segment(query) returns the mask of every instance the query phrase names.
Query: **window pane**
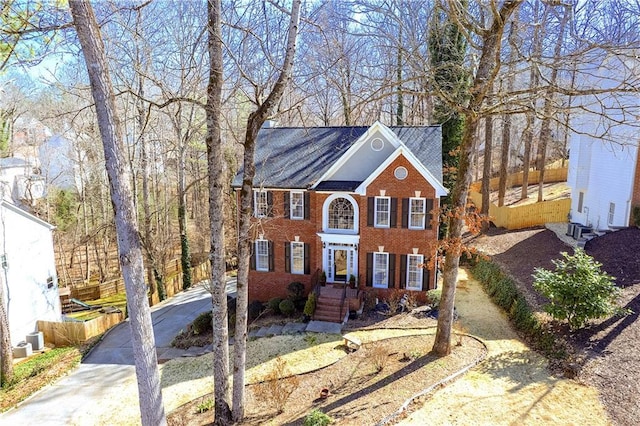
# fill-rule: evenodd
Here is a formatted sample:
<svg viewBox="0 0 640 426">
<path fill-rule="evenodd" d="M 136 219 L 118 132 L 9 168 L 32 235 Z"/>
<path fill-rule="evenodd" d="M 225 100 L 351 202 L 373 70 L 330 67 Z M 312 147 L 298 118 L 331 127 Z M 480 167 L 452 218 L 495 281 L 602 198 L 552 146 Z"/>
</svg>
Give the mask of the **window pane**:
<svg viewBox="0 0 640 426">
<path fill-rule="evenodd" d="M 296 219 L 302 219 L 304 215 L 304 200 L 303 193 L 297 192 L 292 192 L 290 199 L 291 206 L 290 217 Z"/>
<path fill-rule="evenodd" d="M 407 289 L 412 290 L 421 290 L 422 286 L 423 268 L 423 255 L 407 255 Z"/>
<path fill-rule="evenodd" d="M 390 198 L 386 197 L 376 197 L 375 200 L 375 222 L 376 226 L 382 226 L 387 227 L 389 226 L 390 208 Z"/>
<path fill-rule="evenodd" d="M 255 191 L 255 213 L 256 217 L 264 217 L 268 215 L 268 210 L 267 191 Z"/>
<path fill-rule="evenodd" d="M 373 262 L 373 287 L 388 287 L 388 253 L 374 253 L 373 256 L 374 257 Z"/>
<path fill-rule="evenodd" d="M 269 261 L 268 240 L 257 240 L 256 243 L 256 269 L 260 271 L 269 271 Z"/>
<path fill-rule="evenodd" d="M 425 206 L 426 204 L 425 199 L 419 199 L 412 198 L 410 201 L 410 210 L 409 227 L 411 228 L 424 229 L 425 225 Z"/>
<path fill-rule="evenodd" d="M 328 227 L 331 229 L 354 229 L 354 209 L 352 204 L 345 198 L 337 198 L 330 203 L 329 210 Z"/>
<path fill-rule="evenodd" d="M 298 242 L 291 242 L 291 269 L 292 273 L 297 274 L 304 274 L 304 243 Z"/>
</svg>

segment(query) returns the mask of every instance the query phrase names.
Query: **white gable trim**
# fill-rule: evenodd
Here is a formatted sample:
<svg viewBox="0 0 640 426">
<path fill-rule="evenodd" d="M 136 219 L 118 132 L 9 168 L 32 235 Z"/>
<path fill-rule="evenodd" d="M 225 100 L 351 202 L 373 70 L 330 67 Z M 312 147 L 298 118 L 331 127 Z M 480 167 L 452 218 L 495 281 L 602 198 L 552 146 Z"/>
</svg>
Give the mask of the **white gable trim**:
<svg viewBox="0 0 640 426">
<path fill-rule="evenodd" d="M 2 201 L 0 203 L 0 207 L 3 207 L 32 221 L 39 225 L 40 225 L 50 230 L 57 228 L 55 226 L 35 216 L 8 202 Z"/>
<path fill-rule="evenodd" d="M 402 155 L 404 155 L 410 163 L 420 174 L 427 181 L 434 187 L 437 197 L 447 196 L 448 191 L 432 174 L 413 154 L 403 143 L 397 150 L 385 160 L 367 179 L 361 183 L 359 187 L 355 189 L 355 193 L 365 196 L 368 185 L 372 183 L 383 171 L 387 169 L 392 162 Z"/>
<path fill-rule="evenodd" d="M 397 149 L 402 143 L 389 128 L 377 121 L 354 143 L 310 188 L 314 189 L 322 182 L 329 179 L 338 170 L 343 166 L 376 131 L 379 131 L 387 140 L 390 143 Z"/>
</svg>

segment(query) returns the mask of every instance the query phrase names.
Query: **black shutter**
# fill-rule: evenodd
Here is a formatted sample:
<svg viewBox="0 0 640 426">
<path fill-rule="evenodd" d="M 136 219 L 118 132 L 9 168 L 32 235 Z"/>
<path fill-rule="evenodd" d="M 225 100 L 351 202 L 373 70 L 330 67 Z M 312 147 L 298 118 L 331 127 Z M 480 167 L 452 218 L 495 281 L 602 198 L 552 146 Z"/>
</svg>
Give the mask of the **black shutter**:
<svg viewBox="0 0 640 426">
<path fill-rule="evenodd" d="M 291 272 L 291 243 L 289 242 L 284 242 L 285 263 L 285 272 Z"/>
<path fill-rule="evenodd" d="M 427 199 L 426 202 L 426 209 L 425 224 L 425 228 L 427 229 L 431 229 L 432 227 L 431 223 L 433 214 L 432 216 L 431 210 L 432 211 L 434 207 L 434 199 Z"/>
<path fill-rule="evenodd" d="M 402 201 L 402 213 L 401 224 L 402 228 L 408 228 L 409 207 L 409 199 L 407 198 L 403 198 Z"/>
<path fill-rule="evenodd" d="M 287 192 L 284 192 L 284 197 L 283 210 L 284 214 L 283 215 L 285 219 L 289 219 L 290 217 L 290 194 L 287 190 Z"/>
<path fill-rule="evenodd" d="M 308 192 L 304 192 L 304 198 L 303 196 L 304 202 L 304 219 L 309 221 L 310 217 L 310 193 Z"/>
<path fill-rule="evenodd" d="M 427 266 L 427 265 L 426 261 L 424 267 L 423 271 L 422 290 L 425 291 L 429 290 L 430 272 L 430 271 Z"/>
<path fill-rule="evenodd" d="M 304 274 L 310 274 L 310 244 L 306 243 L 304 245 Z"/>
<path fill-rule="evenodd" d="M 256 270 L 256 251 L 255 242 L 250 243 L 253 245 L 253 250 L 251 251 L 250 264 L 250 269 L 252 270 Z"/>
<path fill-rule="evenodd" d="M 275 267 L 274 266 L 274 245 L 272 241 L 269 241 L 268 244 L 268 252 L 269 258 L 268 256 L 269 262 L 269 271 L 274 271 Z"/>
<path fill-rule="evenodd" d="M 273 207 L 273 195 L 272 191 L 267 191 L 267 215 L 268 217 L 272 217 L 274 216 Z"/>
<path fill-rule="evenodd" d="M 393 228 L 397 227 L 397 217 L 398 203 L 398 199 L 396 198 L 391 198 L 390 209 L 390 227 L 394 227 Z"/>
<path fill-rule="evenodd" d="M 256 191 L 254 190 L 252 190 L 252 194 L 251 211 L 251 216 L 255 217 L 256 215 L 255 209 L 256 199 Z M 241 202 L 241 198 L 239 201 L 238 199 L 238 206 L 240 206 Z M 243 212 L 239 212 L 240 215 Z"/>
<path fill-rule="evenodd" d="M 402 254 L 404 255 L 400 255 L 400 288 L 402 289 L 406 288 L 407 263 L 407 255 Z"/>
<path fill-rule="evenodd" d="M 388 271 L 389 277 L 388 284 L 388 288 L 395 288 L 395 265 L 396 255 L 391 253 L 387 256 L 389 256 Z"/>
<path fill-rule="evenodd" d="M 367 226 L 374 226 L 375 197 L 368 197 L 367 202 Z"/>
<path fill-rule="evenodd" d="M 373 253 L 367 253 L 366 258 L 366 286 L 371 287 L 372 287 L 373 273 Z"/>
</svg>

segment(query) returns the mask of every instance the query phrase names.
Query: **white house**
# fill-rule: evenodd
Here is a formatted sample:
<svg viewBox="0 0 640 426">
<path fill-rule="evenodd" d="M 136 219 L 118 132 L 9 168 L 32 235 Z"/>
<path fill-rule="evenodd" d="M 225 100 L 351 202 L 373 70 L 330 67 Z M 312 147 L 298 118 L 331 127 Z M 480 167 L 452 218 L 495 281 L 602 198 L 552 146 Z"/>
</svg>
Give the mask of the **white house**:
<svg viewBox="0 0 640 426">
<path fill-rule="evenodd" d="M 633 222 L 632 214 L 634 206 L 640 205 L 640 167 L 638 158 L 640 134 L 640 93 L 628 91 L 630 85 L 636 84 L 640 75 L 638 61 L 631 56 L 607 56 L 597 61 L 590 61 L 593 66 L 580 70 L 583 88 L 595 88 L 604 92 L 579 98 L 580 113 L 572 119 L 568 182 L 572 192 L 570 221 L 599 230 L 628 226 Z M 603 93 L 608 89 L 623 89 L 616 93 Z"/>
<path fill-rule="evenodd" d="M 60 321 L 62 316 L 55 265 L 53 239 L 52 234 L 53 226 L 23 210 L 9 202 L 2 200 L 0 204 L 0 263 L 1 283 L 7 311 L 12 342 L 14 346 L 25 339 L 26 335 L 36 331 L 36 320 Z"/>
</svg>

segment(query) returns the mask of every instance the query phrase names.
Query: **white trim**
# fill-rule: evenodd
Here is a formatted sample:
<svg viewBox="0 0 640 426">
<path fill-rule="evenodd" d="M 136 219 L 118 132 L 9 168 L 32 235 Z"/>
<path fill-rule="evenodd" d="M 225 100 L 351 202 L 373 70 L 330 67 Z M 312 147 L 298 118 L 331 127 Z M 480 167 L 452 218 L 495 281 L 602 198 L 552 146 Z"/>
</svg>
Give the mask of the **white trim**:
<svg viewBox="0 0 640 426">
<path fill-rule="evenodd" d="M 424 230 L 426 227 L 426 217 L 428 213 L 426 210 L 427 207 L 426 198 L 422 197 L 409 197 L 408 213 L 407 224 L 408 229 L 419 230 Z M 411 225 L 412 211 L 412 201 L 416 200 L 421 200 L 423 203 L 423 210 L 422 225 L 417 227 Z"/>
<path fill-rule="evenodd" d="M 410 281 L 409 279 L 411 270 L 410 267 L 410 261 L 413 256 L 413 258 L 418 257 L 418 265 L 424 264 L 424 255 L 420 254 L 408 254 L 407 257 L 406 273 L 406 277 L 405 281 L 407 290 L 418 291 L 422 291 L 422 284 L 424 277 L 424 268 L 417 267 L 417 271 L 419 276 L 418 279 L 418 283 L 417 287 L 410 287 Z"/>
<path fill-rule="evenodd" d="M 292 274 L 304 275 L 305 270 L 305 266 L 304 262 L 305 256 L 304 247 L 305 249 L 305 242 L 293 241 L 290 244 L 290 270 Z M 302 255 L 301 259 L 302 261 L 300 270 L 296 271 L 294 267 L 295 264 L 294 259 L 295 258 L 294 253 L 294 246 L 301 247 L 302 251 Z"/>
<path fill-rule="evenodd" d="M 389 228 L 391 219 L 391 197 L 387 196 L 374 196 L 374 228 Z M 386 210 L 387 218 L 387 224 L 382 224 L 378 223 L 378 212 L 379 214 L 378 205 L 378 200 L 386 200 L 388 209 Z M 379 213 L 383 213 L 382 209 Z"/>
<path fill-rule="evenodd" d="M 357 202 L 351 195 L 341 192 L 339 193 L 334 193 L 325 200 L 322 209 L 322 226 L 323 232 L 329 233 L 348 234 L 358 234 L 359 230 L 359 207 Z M 345 198 L 353 205 L 354 211 L 354 229 L 330 229 L 328 226 L 329 218 L 328 216 L 330 203 L 338 198 Z"/>
<path fill-rule="evenodd" d="M 359 245 L 360 235 L 347 234 L 325 233 L 317 233 L 323 243 L 349 244 Z"/>
<path fill-rule="evenodd" d="M 380 132 L 385 138 L 393 146 L 397 148 L 398 146 L 398 139 L 392 131 L 378 121 L 374 122 L 364 134 L 359 137 L 334 164 L 310 187 L 314 189 L 323 181 L 327 180 L 349 160 L 360 148 L 363 144 L 369 140 L 371 136 L 375 134 L 376 131 Z"/>
<path fill-rule="evenodd" d="M 289 193 L 289 202 L 290 200 L 289 207 L 289 218 L 293 220 L 304 220 L 305 212 L 305 207 L 304 202 L 305 200 L 304 191 L 298 190 L 290 190 Z M 302 210 L 300 216 L 294 216 L 293 213 L 294 209 L 293 200 L 293 195 L 298 193 L 301 197 L 301 205 L 300 205 Z"/>
<path fill-rule="evenodd" d="M 253 189 L 254 213 L 254 217 L 259 218 L 263 218 L 268 217 L 269 210 L 268 195 L 268 191 L 263 189 Z M 259 194 L 264 194 L 265 200 L 266 212 L 263 214 L 259 212 L 259 207 L 258 198 Z"/>
<path fill-rule="evenodd" d="M 269 270 L 269 240 L 263 239 L 259 239 L 254 241 L 255 247 L 254 246 L 255 254 L 255 261 L 256 271 L 264 272 L 268 272 Z M 260 268 L 259 265 L 259 256 L 258 243 L 262 243 L 266 244 L 266 269 L 264 268 Z"/>
<path fill-rule="evenodd" d="M 367 187 L 383 172 L 388 168 L 391 163 L 397 159 L 400 155 L 404 155 L 409 162 L 420 174 L 427 181 L 434 187 L 437 197 L 448 195 L 448 191 L 419 161 L 406 146 L 402 145 L 395 150 L 371 175 L 356 188 L 354 192 L 360 195 L 365 195 Z"/>
<path fill-rule="evenodd" d="M 389 262 L 390 254 L 387 252 L 374 252 L 373 254 L 372 261 L 373 265 L 372 266 L 372 288 L 389 288 Z M 379 255 L 386 255 L 386 260 L 385 277 L 386 277 L 384 285 L 377 284 L 375 277 L 376 275 L 376 257 Z"/>
</svg>

